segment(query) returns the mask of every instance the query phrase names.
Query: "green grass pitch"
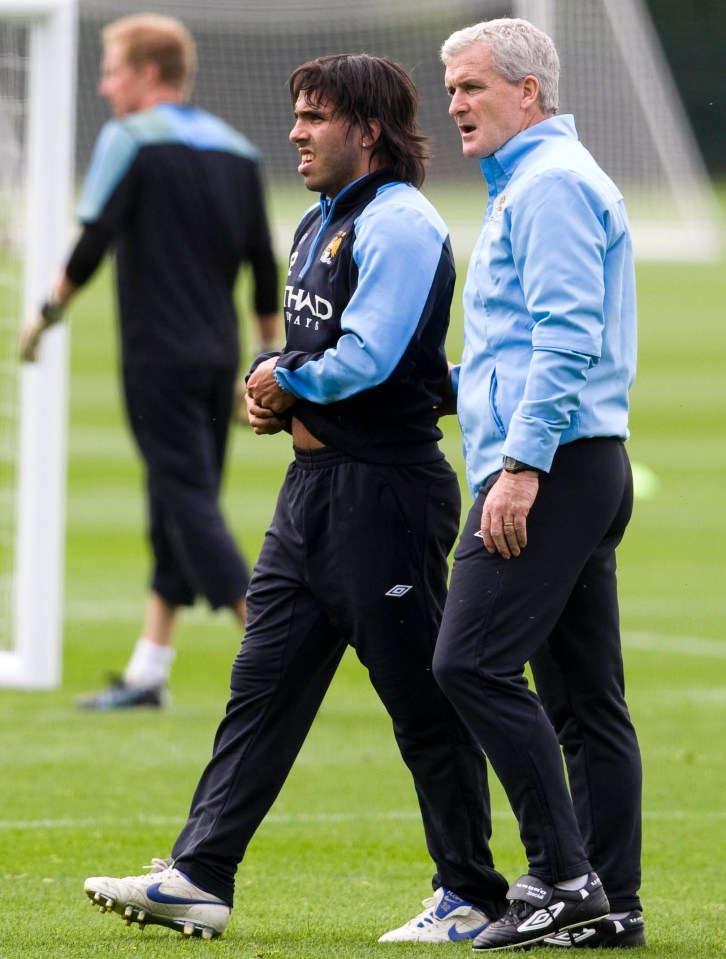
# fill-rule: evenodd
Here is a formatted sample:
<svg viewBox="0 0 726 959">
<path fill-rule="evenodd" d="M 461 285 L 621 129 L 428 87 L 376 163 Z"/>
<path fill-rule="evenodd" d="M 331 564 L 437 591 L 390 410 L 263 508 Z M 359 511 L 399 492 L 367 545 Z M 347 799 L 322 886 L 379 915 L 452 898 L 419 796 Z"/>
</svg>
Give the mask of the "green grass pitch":
<svg viewBox="0 0 726 959">
<path fill-rule="evenodd" d="M 62 689 L 49 693 L 0 691 L 2 742 L 0 777 L 0 956 L 78 959 L 204 955 L 242 959 L 324 959 L 374 956 L 469 955 L 469 946 L 377 945 L 377 935 L 413 916 L 428 889 L 430 871 L 411 781 L 396 751 L 388 720 L 354 657 L 346 657 L 300 759 L 238 873 L 237 905 L 225 936 L 211 943 L 189 942 L 159 926 L 140 931 L 89 907 L 81 888 L 87 874 L 139 874 L 153 855 L 165 856 L 184 818 L 226 700 L 230 664 L 240 641 L 230 617 L 194 610 L 182 621 L 173 680 L 173 707 L 163 714 L 87 715 L 73 708 L 73 695 L 99 687 L 106 671 L 121 668 L 139 631 L 147 567 L 140 469 L 123 421 L 116 372 L 116 340 L 107 268 L 79 298 L 73 313 L 68 492 L 64 678 Z M 725 563 L 726 553 L 724 398 L 726 263 L 639 266 L 640 370 L 633 396 L 631 455 L 638 468 L 640 494 L 633 521 L 619 553 L 622 614 L 630 706 L 639 732 L 645 763 L 644 900 L 649 950 L 660 959 L 714 959 L 726 951 L 726 909 L 721 871 L 726 839 L 724 732 L 726 725 Z M 258 437 L 241 428 L 234 432 L 225 496 L 227 514 L 250 560 L 256 555 L 291 450 L 287 437 Z M 499 868 L 513 879 L 526 869 L 513 818 L 498 784 L 493 783 L 494 850 Z M 447 421 L 445 448 L 458 469 L 462 468 L 456 424 Z M 461 317 L 456 312 L 451 335 L 451 356 L 459 350 Z"/>
</svg>

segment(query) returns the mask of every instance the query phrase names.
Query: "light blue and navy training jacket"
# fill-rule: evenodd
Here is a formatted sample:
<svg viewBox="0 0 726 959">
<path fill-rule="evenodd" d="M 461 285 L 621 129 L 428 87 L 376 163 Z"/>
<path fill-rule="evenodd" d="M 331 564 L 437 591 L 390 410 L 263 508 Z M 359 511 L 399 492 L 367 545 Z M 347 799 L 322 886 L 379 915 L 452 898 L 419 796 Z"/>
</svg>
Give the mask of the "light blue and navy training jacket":
<svg viewBox="0 0 726 959">
<path fill-rule="evenodd" d="M 276 312 L 278 305 L 276 268 L 265 210 L 256 148 L 229 125 L 206 111 L 184 105 L 165 103 L 105 123 L 97 139 L 76 212 L 85 229 L 66 269 L 70 279 L 81 285 L 93 271 L 109 246 L 115 251 L 124 364 L 228 364 L 238 362 L 238 321 L 233 302 L 233 291 L 240 264 L 250 262 L 255 277 L 255 308 L 262 313 Z"/>
<path fill-rule="evenodd" d="M 414 186 L 395 180 L 389 169 L 356 180 L 333 199 L 325 197 L 303 217 L 294 238 L 284 299 L 287 342 L 274 373 L 279 385 L 299 399 L 291 411 L 322 442 L 363 461 L 400 464 L 430 462 L 441 458 L 437 410 L 447 369 L 444 346 L 456 273 L 445 224 L 426 198 Z"/>
</svg>

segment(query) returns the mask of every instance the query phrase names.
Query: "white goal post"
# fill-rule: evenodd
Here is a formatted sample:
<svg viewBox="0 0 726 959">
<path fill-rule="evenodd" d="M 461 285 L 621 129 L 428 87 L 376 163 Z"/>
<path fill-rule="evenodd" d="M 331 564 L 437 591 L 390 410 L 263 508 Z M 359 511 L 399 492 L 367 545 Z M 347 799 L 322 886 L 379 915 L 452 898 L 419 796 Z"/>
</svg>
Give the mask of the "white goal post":
<svg viewBox="0 0 726 959">
<path fill-rule="evenodd" d="M 0 654 L 0 686 L 43 690 L 59 685 L 61 676 L 62 626 L 66 474 L 68 324 L 61 324 L 46 335 L 38 363 L 23 365 L 18 372 L 16 494 L 14 500 L 14 556 L 11 570 L 2 573 L 11 577 L 7 606 L 2 612 L 8 638 Z M 0 0 L 0 23 L 20 27 L 27 42 L 22 123 L 22 182 L 17 186 L 23 197 L 17 261 L 22 271 L 17 322 L 37 308 L 58 271 L 68 239 L 73 178 L 77 16 L 76 0 Z"/>
</svg>

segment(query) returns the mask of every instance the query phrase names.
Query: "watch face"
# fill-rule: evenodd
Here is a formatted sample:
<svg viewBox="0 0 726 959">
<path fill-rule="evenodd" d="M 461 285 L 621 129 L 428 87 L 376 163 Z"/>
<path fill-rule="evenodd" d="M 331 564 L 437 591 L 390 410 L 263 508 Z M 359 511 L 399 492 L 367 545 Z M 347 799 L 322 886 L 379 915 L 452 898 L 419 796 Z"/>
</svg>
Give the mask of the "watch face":
<svg viewBox="0 0 726 959">
<path fill-rule="evenodd" d="M 503 462 L 503 467 L 505 471 L 512 473 L 516 473 L 524 471 L 529 471 L 538 472 L 535 468 L 528 465 L 511 457 L 504 457 Z"/>
</svg>

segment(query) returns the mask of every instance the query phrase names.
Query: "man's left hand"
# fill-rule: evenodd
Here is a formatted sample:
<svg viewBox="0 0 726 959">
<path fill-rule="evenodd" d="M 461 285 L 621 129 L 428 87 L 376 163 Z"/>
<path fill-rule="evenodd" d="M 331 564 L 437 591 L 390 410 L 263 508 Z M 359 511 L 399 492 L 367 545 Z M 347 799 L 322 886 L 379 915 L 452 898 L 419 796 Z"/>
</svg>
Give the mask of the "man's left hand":
<svg viewBox="0 0 726 959">
<path fill-rule="evenodd" d="M 35 362 L 38 357 L 38 350 L 42 336 L 46 328 L 46 326 L 39 314 L 23 323 L 20 332 L 19 349 L 20 357 L 23 362 Z"/>
<path fill-rule="evenodd" d="M 518 556 L 527 543 L 527 531 L 526 518 L 538 493 L 539 481 L 538 472 L 528 470 L 522 472 L 510 473 L 503 471 L 486 496 L 482 512 L 481 529 L 485 547 L 489 553 L 499 552 L 504 559 Z"/>
<path fill-rule="evenodd" d="M 262 362 L 250 376 L 247 382 L 247 393 L 249 397 L 253 398 L 258 406 L 276 413 L 282 413 L 296 402 L 296 397 L 281 388 L 274 377 L 274 371 L 278 358 L 273 357 Z"/>
<path fill-rule="evenodd" d="M 287 428 L 287 422 L 285 418 L 277 417 L 271 410 L 259 406 L 255 400 L 250 396 L 245 394 L 246 410 L 246 417 L 247 421 L 257 435 L 273 435 Z"/>
<path fill-rule="evenodd" d="M 59 322 L 62 316 L 64 304 L 56 299 L 50 299 L 45 301 L 36 315 L 30 317 L 21 327 L 19 346 L 20 357 L 23 362 L 35 362 L 38 357 L 38 350 L 42 336 L 49 327 Z"/>
</svg>

